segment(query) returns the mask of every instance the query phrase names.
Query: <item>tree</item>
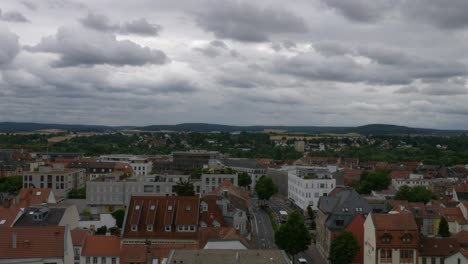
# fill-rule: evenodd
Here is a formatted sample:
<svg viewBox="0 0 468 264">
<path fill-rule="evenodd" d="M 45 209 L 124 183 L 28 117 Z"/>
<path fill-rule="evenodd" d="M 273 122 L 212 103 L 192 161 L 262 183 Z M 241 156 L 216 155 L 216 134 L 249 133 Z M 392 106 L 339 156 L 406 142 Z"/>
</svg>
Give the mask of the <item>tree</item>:
<svg viewBox="0 0 468 264">
<path fill-rule="evenodd" d="M 82 187 L 84 188 L 74 189 L 72 189 L 67 195 L 68 198 L 71 199 L 86 199 L 86 188 Z"/>
<path fill-rule="evenodd" d="M 242 172 L 238 174 L 238 185 L 244 187 L 250 186 L 250 185 L 252 182 L 252 180 L 250 176 L 246 172 Z"/>
<path fill-rule="evenodd" d="M 332 264 L 347 264 L 351 263 L 358 252 L 360 248 L 359 244 L 354 234 L 348 231 L 342 231 L 332 239 L 330 250 L 330 254 L 329 259 Z"/>
<path fill-rule="evenodd" d="M 281 225 L 275 233 L 275 243 L 288 254 L 293 257 L 293 264 L 294 262 L 294 256 L 299 253 L 308 249 L 308 248 L 311 243 L 311 237 L 304 223 L 304 219 L 299 212 L 293 211 L 289 216 L 288 220 L 285 224 Z"/>
<path fill-rule="evenodd" d="M 16 192 L 20 190 L 22 188 L 23 178 L 22 176 L 9 176 L 11 177 L 6 177 L 0 178 L 0 192 Z"/>
<path fill-rule="evenodd" d="M 96 230 L 95 234 L 98 235 L 105 235 L 107 232 L 107 225 L 106 227 L 105 225 L 101 227 Z"/>
<path fill-rule="evenodd" d="M 202 168 L 194 168 L 193 170 L 192 168 L 191 177 L 193 179 L 200 179 L 202 175 Z"/>
<path fill-rule="evenodd" d="M 180 179 L 178 183 L 176 184 L 175 188 L 175 192 L 176 192 L 178 196 L 194 196 L 195 194 L 194 188 L 193 184 L 189 181 L 184 181 Z"/>
<path fill-rule="evenodd" d="M 121 209 L 120 209 L 113 212 L 112 211 L 112 215 L 116 220 L 116 225 L 120 228 L 122 228 L 123 223 L 125 215 L 125 210 Z"/>
<path fill-rule="evenodd" d="M 421 186 L 410 187 L 405 185 L 405 186 L 400 187 L 399 191 L 396 193 L 394 199 L 397 200 L 403 200 L 411 202 L 422 202 L 426 203 L 430 201 L 432 199 L 436 199 L 437 197 L 429 190 Z"/>
<path fill-rule="evenodd" d="M 448 237 L 450 236 L 449 227 L 448 223 L 444 217 L 442 217 L 440 221 L 439 226 L 438 234 L 442 237 Z"/>
<path fill-rule="evenodd" d="M 361 194 L 369 194 L 374 190 L 378 191 L 387 189 L 390 183 L 391 183 L 391 179 L 389 176 L 389 172 L 385 171 L 381 171 L 369 172 L 366 171 L 361 174 L 361 178 L 359 182 L 356 187 L 356 190 Z"/>
<path fill-rule="evenodd" d="M 272 196 L 278 192 L 278 188 L 270 177 L 262 176 L 257 183 L 255 187 L 255 191 L 256 191 L 260 200 L 269 200 L 271 196 Z"/>
<path fill-rule="evenodd" d="M 314 230 L 316 229 L 315 214 L 315 213 L 310 205 L 307 208 L 307 212 L 310 222 L 310 227 L 313 231 Z"/>
</svg>

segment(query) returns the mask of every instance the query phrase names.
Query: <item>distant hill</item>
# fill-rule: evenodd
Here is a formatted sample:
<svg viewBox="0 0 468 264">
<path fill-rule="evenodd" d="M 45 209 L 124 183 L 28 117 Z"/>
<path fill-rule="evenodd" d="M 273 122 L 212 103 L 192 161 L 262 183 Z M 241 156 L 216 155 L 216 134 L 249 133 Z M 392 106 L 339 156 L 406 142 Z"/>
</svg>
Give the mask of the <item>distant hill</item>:
<svg viewBox="0 0 468 264">
<path fill-rule="evenodd" d="M 420 128 L 382 124 L 372 124 L 354 127 L 331 127 L 309 126 L 236 126 L 215 124 L 199 123 L 186 123 L 174 125 L 155 125 L 139 127 L 125 126 L 127 127 L 119 127 L 92 125 L 77 125 L 55 124 L 27 123 L 5 122 L 0 122 L 0 132 L 29 132 L 46 129 L 54 129 L 67 130 L 77 132 L 93 132 L 116 131 L 127 129 L 132 129 L 146 131 L 157 131 L 166 130 L 184 132 L 210 132 L 214 131 L 227 132 L 245 131 L 250 132 L 261 132 L 267 129 L 271 129 L 284 130 L 290 132 L 298 132 L 318 134 L 330 133 L 331 134 L 342 134 L 355 133 L 363 135 L 459 135 L 468 132 L 463 130 L 444 130 Z"/>
<path fill-rule="evenodd" d="M 77 132 L 103 132 L 111 130 L 115 130 L 118 128 L 106 126 L 92 125 L 81 125 L 59 124 L 53 124 L 31 123 L 4 122 L 0 122 L 0 132 L 31 132 L 39 130 L 49 129 L 53 129 L 66 130 Z"/>
</svg>

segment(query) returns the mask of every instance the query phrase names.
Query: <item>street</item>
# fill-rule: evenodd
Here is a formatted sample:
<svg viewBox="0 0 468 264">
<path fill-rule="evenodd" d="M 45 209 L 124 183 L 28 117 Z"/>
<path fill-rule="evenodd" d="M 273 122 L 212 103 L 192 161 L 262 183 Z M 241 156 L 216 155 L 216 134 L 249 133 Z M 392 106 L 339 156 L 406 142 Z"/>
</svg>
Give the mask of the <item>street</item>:
<svg viewBox="0 0 468 264">
<path fill-rule="evenodd" d="M 274 241 L 274 232 L 268 214 L 263 210 L 254 205 L 252 209 L 252 222 L 253 232 L 255 239 L 256 245 L 258 249 L 276 249 L 277 247 Z M 300 258 L 306 259 L 308 263 L 320 264 L 324 264 L 328 263 L 320 256 L 316 248 L 314 243 L 309 248 L 309 249 L 296 255 L 295 258 L 296 262 Z M 272 211 L 277 215 L 279 215 L 279 211 L 283 210 L 289 213 L 295 210 L 290 206 L 289 202 L 286 198 L 279 196 L 275 196 L 270 199 L 269 207 L 271 211 Z M 280 224 L 277 216 L 276 221 Z"/>
</svg>

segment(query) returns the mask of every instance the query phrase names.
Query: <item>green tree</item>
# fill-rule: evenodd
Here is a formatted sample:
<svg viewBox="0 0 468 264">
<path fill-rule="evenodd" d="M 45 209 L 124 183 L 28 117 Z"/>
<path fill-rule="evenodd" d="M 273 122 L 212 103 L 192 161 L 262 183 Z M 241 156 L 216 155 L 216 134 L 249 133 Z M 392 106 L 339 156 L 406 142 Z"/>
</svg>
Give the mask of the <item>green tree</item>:
<svg viewBox="0 0 468 264">
<path fill-rule="evenodd" d="M 444 217 L 442 217 L 440 221 L 439 226 L 438 234 L 442 237 L 449 237 L 451 235 L 449 231 L 449 227 L 448 223 Z"/>
<path fill-rule="evenodd" d="M 112 212 L 112 216 L 116 219 L 116 225 L 120 228 L 122 228 L 125 215 L 125 210 L 121 209 Z"/>
<path fill-rule="evenodd" d="M 238 182 L 239 186 L 245 187 L 250 186 L 250 185 L 252 182 L 252 180 L 250 176 L 246 172 L 242 172 L 238 174 Z"/>
<path fill-rule="evenodd" d="M 188 181 L 179 180 L 175 187 L 175 191 L 178 196 L 194 196 L 195 194 L 194 188 L 193 184 L 190 181 L 186 180 Z"/>
<path fill-rule="evenodd" d="M 378 191 L 387 189 L 390 183 L 391 183 L 391 179 L 389 176 L 389 172 L 387 171 L 383 171 L 367 172 L 368 171 L 361 173 L 361 178 L 357 186 L 356 185 L 356 190 L 361 194 L 370 194 L 372 190 Z"/>
<path fill-rule="evenodd" d="M 294 262 L 294 256 L 299 253 L 308 249 L 308 248 L 311 243 L 311 237 L 304 223 L 304 219 L 300 213 L 294 210 L 289 216 L 288 220 L 285 224 L 281 225 L 275 233 L 275 243 L 288 254 L 293 257 L 293 264 Z"/>
<path fill-rule="evenodd" d="M 192 168 L 191 177 L 193 179 L 200 179 L 202 175 L 202 168 L 194 168 L 193 170 Z"/>
<path fill-rule="evenodd" d="M 68 198 L 71 199 L 86 199 L 86 190 L 83 186 L 83 188 L 76 189 L 72 189 L 67 195 Z"/>
<path fill-rule="evenodd" d="M 9 176 L 11 177 L 6 177 L 0 178 L 0 192 L 16 192 L 20 190 L 22 188 L 23 178 L 22 176 Z"/>
<path fill-rule="evenodd" d="M 432 199 L 436 199 L 437 197 L 429 190 L 421 186 L 409 187 L 411 186 L 404 186 L 400 187 L 399 191 L 396 194 L 394 198 L 396 200 L 403 200 L 411 202 L 422 202 L 426 203 L 430 201 Z"/>
<path fill-rule="evenodd" d="M 332 264 L 347 264 L 351 263 L 358 252 L 360 248 L 359 244 L 354 234 L 348 231 L 342 231 L 332 239 L 330 250 L 330 254 L 329 259 Z"/>
<path fill-rule="evenodd" d="M 270 177 L 262 176 L 257 183 L 255 187 L 255 190 L 260 200 L 269 200 L 272 196 L 278 192 L 278 188 Z"/>
<path fill-rule="evenodd" d="M 99 228 L 98 228 L 95 233 L 97 235 L 105 235 L 107 232 L 107 226 L 103 226 Z"/>
</svg>

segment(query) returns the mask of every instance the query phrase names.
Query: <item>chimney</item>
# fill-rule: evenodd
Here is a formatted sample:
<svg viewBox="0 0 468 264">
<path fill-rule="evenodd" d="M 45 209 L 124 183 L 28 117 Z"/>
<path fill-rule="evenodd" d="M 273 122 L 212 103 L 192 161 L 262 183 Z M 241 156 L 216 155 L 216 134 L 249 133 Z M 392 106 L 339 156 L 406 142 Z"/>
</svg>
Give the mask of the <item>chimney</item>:
<svg viewBox="0 0 468 264">
<path fill-rule="evenodd" d="M 12 233 L 12 248 L 16 249 L 17 247 L 17 235 L 16 233 Z"/>
</svg>

